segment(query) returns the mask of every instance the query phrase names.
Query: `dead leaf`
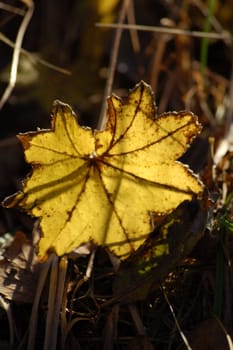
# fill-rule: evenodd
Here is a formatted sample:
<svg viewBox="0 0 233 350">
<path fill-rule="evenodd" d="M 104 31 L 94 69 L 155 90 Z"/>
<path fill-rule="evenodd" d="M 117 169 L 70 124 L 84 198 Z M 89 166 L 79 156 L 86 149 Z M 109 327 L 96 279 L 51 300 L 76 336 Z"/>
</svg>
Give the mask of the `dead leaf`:
<svg viewBox="0 0 233 350">
<path fill-rule="evenodd" d="M 199 133 L 201 128 L 196 116 L 189 112 L 171 112 L 157 117 L 153 94 L 150 87 L 142 81 L 130 93 L 127 98 L 122 100 L 115 96 L 108 98 L 108 121 L 104 131 L 95 131 L 80 126 L 71 107 L 60 102 L 54 102 L 52 130 L 42 130 L 19 135 L 25 151 L 26 160 L 33 166 L 32 173 L 23 184 L 23 191 L 5 199 L 4 206 L 9 207 L 17 205 L 33 216 L 41 218 L 40 227 L 43 235 L 39 243 L 39 256 L 43 259 L 49 251 L 54 251 L 60 256 L 70 252 L 81 244 L 92 240 L 96 243 L 108 247 L 118 256 L 126 257 L 141 245 L 151 230 L 151 218 L 149 213 L 153 211 L 156 215 L 167 214 L 175 209 L 182 202 L 201 195 L 203 191 L 203 186 L 196 176 L 184 165 L 177 160 L 185 151 L 195 136 Z"/>
<path fill-rule="evenodd" d="M 40 266 L 38 259 L 35 253 L 35 249 L 33 246 L 31 241 L 27 239 L 24 233 L 18 230 L 15 235 L 14 239 L 11 245 L 4 254 L 4 258 L 0 262 L 0 292 L 6 299 L 11 300 L 22 303 L 32 303 L 36 289 L 37 285 L 38 273 Z"/>
</svg>

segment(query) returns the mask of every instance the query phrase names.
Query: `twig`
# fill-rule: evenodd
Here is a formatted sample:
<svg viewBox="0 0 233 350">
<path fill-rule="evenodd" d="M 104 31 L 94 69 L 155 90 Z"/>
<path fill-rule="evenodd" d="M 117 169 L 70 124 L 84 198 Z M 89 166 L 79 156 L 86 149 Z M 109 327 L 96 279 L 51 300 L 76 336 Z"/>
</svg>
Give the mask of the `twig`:
<svg viewBox="0 0 233 350">
<path fill-rule="evenodd" d="M 69 318 L 69 321 L 67 322 L 65 311 L 64 299 L 62 304 L 61 302 L 61 350 L 65 349 L 65 345 L 67 337 L 68 334 L 74 325 L 76 323 L 80 321 L 81 320 L 89 320 L 89 318 L 87 317 L 76 318 L 74 319 Z M 88 263 L 85 275 L 82 279 L 78 281 L 74 290 L 73 291 L 71 301 L 70 309 L 72 310 L 73 308 L 73 304 L 74 296 L 79 288 L 86 282 L 90 279 L 93 269 L 94 260 L 96 251 L 95 245 L 92 249 L 90 257 Z M 64 291 L 64 286 L 63 289 Z"/>
<path fill-rule="evenodd" d="M 163 294 L 166 301 L 168 305 L 172 315 L 175 322 L 175 324 L 185 345 L 188 350 L 192 350 L 192 348 L 191 348 L 187 338 L 186 337 L 181 329 L 178 321 L 176 317 L 175 313 L 171 304 L 169 301 L 167 294 L 164 288 L 162 287 Z"/>
<path fill-rule="evenodd" d="M 152 62 L 152 66 L 150 72 L 150 84 L 153 90 L 153 91 L 157 92 L 157 86 L 160 72 L 162 64 L 163 58 L 165 52 L 166 46 L 171 36 L 168 34 L 163 34 L 157 44 L 156 50 L 154 50 L 153 58 Z"/>
<path fill-rule="evenodd" d="M 136 30 L 130 30 L 130 33 L 132 45 L 134 52 L 136 53 L 140 52 L 140 44 L 138 34 Z M 135 16 L 134 5 L 131 1 L 127 12 L 127 19 L 129 24 L 136 24 Z"/>
<path fill-rule="evenodd" d="M 204 1 L 196 0 L 191 0 L 192 3 L 196 6 L 203 16 L 205 18 L 207 17 L 209 13 L 209 9 L 208 8 L 203 2 Z M 223 31 L 223 27 L 222 26 L 215 16 L 211 16 L 210 18 L 210 22 L 212 26 L 217 32 L 221 32 Z"/>
<path fill-rule="evenodd" d="M 182 29 L 174 28 L 166 28 L 159 26 L 135 25 L 131 24 L 109 23 L 96 23 L 97 28 L 98 27 L 109 28 L 115 28 L 126 29 L 128 30 L 133 29 L 141 31 L 147 31 L 165 34 L 180 35 L 184 35 L 194 37 L 198 37 L 202 38 L 205 37 L 211 39 L 223 39 L 227 41 L 227 43 L 231 44 L 233 39 L 232 35 L 227 31 L 223 31 L 222 33 L 210 32 L 192 31 Z"/>
<path fill-rule="evenodd" d="M 34 5 L 33 1 L 23 1 L 28 7 L 28 8 L 19 28 L 16 38 L 11 67 L 9 83 L 0 101 L 0 109 L 3 109 L 2 108 L 10 96 L 13 90 L 16 83 L 20 52 L 22 45 L 23 39 L 27 28 L 33 14 L 34 10 Z"/>
<path fill-rule="evenodd" d="M 110 59 L 109 76 L 107 80 L 104 94 L 104 98 L 97 127 L 100 130 L 104 128 L 106 120 L 106 101 L 107 97 L 111 94 L 112 86 L 114 78 L 115 71 L 118 55 L 121 37 L 122 36 L 123 28 L 121 28 L 121 26 L 125 19 L 130 0 L 124 0 L 120 11 L 118 24 L 119 24 L 116 31 L 113 45 L 112 52 Z"/>
<path fill-rule="evenodd" d="M 0 2 L 0 9 L 4 10 L 11 13 L 22 16 L 26 15 L 25 14 L 25 10 L 22 9 L 8 4 L 6 4 L 2 2 Z"/>
<path fill-rule="evenodd" d="M 25 55 L 26 56 L 33 62 L 37 62 L 47 67 L 63 74 L 70 75 L 71 75 L 71 72 L 68 70 L 55 65 L 41 58 L 37 55 L 33 54 L 22 48 L 20 49 L 20 53 Z M 12 48 L 15 48 L 15 43 L 12 41 L 2 33 L 0 31 L 0 41 L 4 42 L 4 43 Z"/>
<path fill-rule="evenodd" d="M 127 305 L 129 310 L 134 323 L 136 329 L 138 334 L 141 335 L 146 335 L 145 328 L 143 324 L 142 320 L 139 314 L 138 308 L 137 308 L 136 304 L 130 303 Z"/>
</svg>

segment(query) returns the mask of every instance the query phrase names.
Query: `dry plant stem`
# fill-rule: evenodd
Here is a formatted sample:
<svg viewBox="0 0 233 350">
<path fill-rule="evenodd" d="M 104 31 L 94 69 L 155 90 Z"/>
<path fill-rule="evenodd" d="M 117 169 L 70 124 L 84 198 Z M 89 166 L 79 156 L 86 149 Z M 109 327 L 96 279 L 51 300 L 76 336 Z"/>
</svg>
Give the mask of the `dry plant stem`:
<svg viewBox="0 0 233 350">
<path fill-rule="evenodd" d="M 156 93 L 157 89 L 157 85 L 159 77 L 159 75 L 161 71 L 162 60 L 166 47 L 168 41 L 170 37 L 170 35 L 162 34 L 160 37 L 160 39 L 157 44 L 157 46 L 152 59 L 153 60 L 152 65 L 150 72 L 150 84 L 154 92 L 155 91 Z"/>
<path fill-rule="evenodd" d="M 57 337 L 57 333 L 60 319 L 60 314 L 63 300 L 63 296 L 67 271 L 68 261 L 66 256 L 63 256 L 61 259 L 59 264 L 58 279 L 56 294 L 53 316 L 53 323 L 51 331 L 51 336 L 52 334 L 51 341 L 52 347 L 50 347 L 50 350 L 52 349 L 56 350 Z"/>
<path fill-rule="evenodd" d="M 40 275 L 38 283 L 34 300 L 32 308 L 30 320 L 29 325 L 29 334 L 27 350 L 31 350 L 34 349 L 35 343 L 37 326 L 39 310 L 39 304 L 42 292 L 44 288 L 46 279 L 48 275 L 49 270 L 51 266 L 52 260 L 52 256 L 50 256 L 48 260 L 44 265 L 40 273 Z"/>
<path fill-rule="evenodd" d="M 71 321 L 71 317 L 67 323 L 65 311 L 65 301 L 63 298 L 63 302 L 61 304 L 61 330 L 62 346 L 61 348 L 65 350 L 65 346 L 66 340 L 68 334 L 72 328 L 78 321 L 83 320 L 90 320 L 86 317 L 76 318 L 72 320 Z M 80 287 L 87 281 L 88 281 L 91 276 L 93 268 L 94 260 L 96 251 L 96 247 L 95 246 L 92 250 L 88 263 L 85 275 L 77 284 L 73 292 L 72 299 L 73 300 L 75 297 L 75 295 Z M 72 301 L 70 307 L 71 309 L 73 308 Z"/>
<path fill-rule="evenodd" d="M 98 122 L 97 129 L 102 130 L 104 127 L 106 123 L 106 101 L 107 97 L 111 94 L 114 77 L 117 61 L 120 43 L 121 38 L 123 29 L 119 26 L 116 31 L 113 46 L 111 55 L 110 59 L 109 76 L 107 80 L 104 95 L 104 97 L 101 109 L 99 121 Z M 121 24 L 124 22 L 129 4 L 131 0 L 123 0 L 123 3 L 120 12 L 119 19 L 118 23 Z"/>
<path fill-rule="evenodd" d="M 68 284 L 69 280 L 66 280 L 64 284 L 63 290 L 63 294 L 62 298 L 60 314 L 60 320 L 61 338 L 61 349 L 63 349 L 65 350 L 65 345 L 66 339 L 68 332 L 68 327 L 69 323 L 67 319 L 67 302 Z M 67 268 L 68 270 L 68 266 L 67 264 Z M 68 265 L 68 260 L 67 263 Z"/>
<path fill-rule="evenodd" d="M 79 321 L 82 320 L 89 320 L 89 318 L 88 317 L 84 317 L 72 319 L 72 315 L 71 312 L 68 316 L 68 321 L 66 318 L 66 313 L 65 315 L 66 309 L 66 302 L 64 299 L 63 302 L 61 312 L 61 348 L 65 350 L 65 345 L 67 336 L 74 325 L 75 324 Z M 79 281 L 78 282 L 72 294 L 71 302 L 70 306 L 70 310 L 73 310 L 73 301 L 75 297 L 75 295 L 79 288 L 85 283 L 85 279 L 84 278 Z"/>
<path fill-rule="evenodd" d="M 175 324 L 185 345 L 188 350 L 192 350 L 192 349 L 188 341 L 188 340 L 181 329 L 178 321 L 174 312 L 173 308 L 168 299 L 168 297 L 164 288 L 162 287 L 163 294 L 166 301 L 168 305 L 172 315 L 175 322 Z"/>
<path fill-rule="evenodd" d="M 80 321 L 90 321 L 90 317 L 77 317 L 73 319 L 72 320 L 68 325 L 66 331 L 66 336 L 67 338 L 67 336 L 76 323 L 78 323 Z M 67 350 L 66 344 L 65 341 L 66 343 L 66 338 L 64 340 L 64 343 L 62 343 L 61 350 Z"/>
<path fill-rule="evenodd" d="M 29 52 L 28 51 L 21 48 L 20 51 L 21 54 L 23 54 L 28 57 L 31 61 L 35 63 L 37 62 L 49 68 L 59 72 L 67 75 L 71 75 L 71 73 L 70 71 L 63 68 L 57 66 L 43 59 L 36 55 Z M 15 48 L 15 43 L 13 42 L 2 33 L 0 31 L 0 41 L 4 42 L 4 43 L 13 48 Z"/>
<path fill-rule="evenodd" d="M 207 17 L 209 12 L 209 10 L 207 6 L 202 2 L 204 1 L 195 0 L 190 1 L 197 7 L 204 17 Z M 220 23 L 216 18 L 217 17 L 211 16 L 210 21 L 213 28 L 218 32 L 223 32 L 224 30 Z"/>
<path fill-rule="evenodd" d="M 109 315 L 108 315 L 106 323 L 104 327 L 103 334 L 103 350 L 113 350 L 114 348 L 114 341 L 117 337 L 117 326 L 119 318 L 119 313 L 120 305 L 118 304 L 114 305 L 113 306 Z"/>
<path fill-rule="evenodd" d="M 135 53 L 139 53 L 141 48 L 140 47 L 140 43 L 137 31 L 135 30 L 130 30 L 130 34 L 131 38 L 132 46 Z M 131 1 L 128 8 L 127 15 L 127 19 L 129 24 L 136 24 L 134 8 L 134 5 L 132 1 Z"/>
<path fill-rule="evenodd" d="M 11 5 L 3 3 L 4 2 L 0 2 L 0 9 L 7 11 L 14 14 L 23 16 L 25 15 L 25 11 L 21 9 Z"/>
<path fill-rule="evenodd" d="M 60 313 L 62 305 L 63 295 L 68 263 L 66 256 L 62 257 L 58 265 L 58 257 L 54 254 L 52 254 L 52 258 L 50 278 L 49 292 L 48 305 L 48 310 L 46 320 L 46 330 L 45 335 L 44 350 L 57 350 L 57 340 L 58 330 L 60 318 Z"/>
<path fill-rule="evenodd" d="M 10 302 L 4 299 L 3 296 L 0 295 L 0 306 L 6 313 L 8 321 L 9 327 L 9 334 L 10 342 L 9 340 L 10 345 L 13 345 L 14 343 L 14 320 L 11 309 L 11 305 Z"/>
<path fill-rule="evenodd" d="M 94 260 L 96 251 L 96 246 L 92 251 L 89 259 L 88 264 L 86 271 L 85 278 L 84 276 L 85 280 L 85 281 L 89 280 L 91 276 L 93 269 Z"/>
<path fill-rule="evenodd" d="M 128 304 L 128 308 L 130 312 L 132 318 L 136 329 L 139 335 L 146 335 L 145 328 L 142 321 L 137 308 L 136 304 Z"/>
<path fill-rule="evenodd" d="M 158 106 L 158 112 L 159 114 L 162 113 L 167 110 L 168 103 L 171 95 L 173 93 L 176 80 L 177 76 L 176 70 L 172 72 L 169 72 L 169 77 L 167 78 L 165 86 L 163 90 L 163 93 Z"/>
<path fill-rule="evenodd" d="M 213 316 L 216 321 L 223 332 L 225 334 L 229 348 L 229 350 L 233 350 L 233 345 L 231 337 L 227 331 L 219 318 L 218 319 L 215 315 Z"/>
<path fill-rule="evenodd" d="M 54 315 L 56 299 L 57 288 L 58 278 L 58 258 L 55 254 L 51 254 L 51 264 L 50 277 L 49 288 L 48 305 L 48 309 L 46 319 L 46 328 L 45 333 L 44 350 L 49 350 L 56 349 L 52 343 L 52 339 L 54 338 L 54 334 L 51 334 L 52 330 L 54 330 Z"/>
<path fill-rule="evenodd" d="M 16 38 L 11 67 L 9 83 L 0 101 L 0 109 L 3 109 L 2 108 L 10 96 L 14 88 L 17 78 L 18 65 L 19 61 L 20 52 L 22 45 L 23 39 L 27 28 L 33 14 L 34 8 L 34 3 L 31 1 L 29 1 L 25 4 L 29 7 L 22 21 L 17 34 Z"/>
<path fill-rule="evenodd" d="M 228 45 L 232 44 L 233 37 L 232 36 L 229 32 L 225 31 L 221 33 L 209 32 L 207 33 L 199 31 L 192 31 L 181 29 L 175 28 L 171 28 L 156 26 L 138 25 L 124 24 L 102 23 L 96 23 L 97 28 L 98 27 L 109 28 L 117 28 L 130 30 L 131 29 L 142 31 L 146 31 L 166 34 L 179 35 L 184 35 L 194 37 L 196 37 L 214 39 L 221 39 L 225 40 Z"/>
</svg>

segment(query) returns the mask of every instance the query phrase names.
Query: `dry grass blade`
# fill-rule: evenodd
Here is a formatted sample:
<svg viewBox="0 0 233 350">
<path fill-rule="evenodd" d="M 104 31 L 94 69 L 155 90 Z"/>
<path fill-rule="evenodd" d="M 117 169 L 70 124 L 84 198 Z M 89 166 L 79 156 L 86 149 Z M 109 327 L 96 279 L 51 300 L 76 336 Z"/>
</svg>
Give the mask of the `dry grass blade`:
<svg viewBox="0 0 233 350">
<path fill-rule="evenodd" d="M 58 264 L 58 257 L 54 254 L 52 254 L 52 258 L 50 280 L 49 292 L 48 303 L 48 311 L 46 319 L 46 330 L 45 337 L 44 350 L 55 350 L 57 347 L 57 335 L 59 323 L 61 306 L 62 306 L 62 300 L 64 288 L 67 269 L 67 258 L 63 257 Z"/>
<path fill-rule="evenodd" d="M 37 62 L 55 71 L 62 73 L 62 74 L 71 75 L 71 72 L 68 70 L 61 67 L 59 67 L 43 59 L 37 55 L 29 52 L 26 50 L 22 48 L 20 49 L 20 53 L 28 57 L 32 62 L 37 63 Z M 1 41 L 10 47 L 14 49 L 15 47 L 15 43 L 13 42 L 2 33 L 0 31 L 0 41 Z"/>
<path fill-rule="evenodd" d="M 25 15 L 25 11 L 20 8 L 18 8 L 14 6 L 1 2 L 0 3 L 0 9 L 1 9 L 14 14 L 23 16 Z"/>
<path fill-rule="evenodd" d="M 45 282 L 48 275 L 52 260 L 52 256 L 50 256 L 48 260 L 44 265 L 43 269 L 41 270 L 40 277 L 38 283 L 36 292 L 31 313 L 31 316 L 29 324 L 29 332 L 28 345 L 27 349 L 30 350 L 34 349 L 35 342 L 36 336 L 37 325 L 39 312 L 39 304 L 42 292 L 45 285 Z"/>
<path fill-rule="evenodd" d="M 13 90 L 17 80 L 17 74 L 19 61 L 20 53 L 24 36 L 27 28 L 32 17 L 34 10 L 34 5 L 33 1 L 27 1 L 26 6 L 27 4 L 28 8 L 19 28 L 16 39 L 15 44 L 11 66 L 10 77 L 8 85 L 0 101 L 0 109 L 3 109 L 2 108 L 10 96 Z"/>
<path fill-rule="evenodd" d="M 134 52 L 136 53 L 140 52 L 141 46 L 140 48 L 140 43 L 137 31 L 135 30 L 130 30 L 130 32 L 131 40 Z M 127 17 L 129 24 L 136 24 L 135 13 L 134 8 L 134 4 L 131 2 L 130 2 L 127 14 Z"/>
<path fill-rule="evenodd" d="M 229 348 L 229 350 L 233 350 L 233 345 L 231 337 L 225 328 L 223 324 L 220 319 L 219 319 L 216 317 L 214 317 L 218 324 L 221 329 L 222 330 L 226 337 Z"/>
<path fill-rule="evenodd" d="M 101 130 L 104 128 L 106 121 L 106 99 L 111 93 L 117 61 L 120 44 L 122 32 L 124 30 L 120 27 L 118 27 L 116 31 L 111 55 L 110 60 L 109 74 L 104 93 L 104 97 L 99 119 L 97 127 L 97 129 Z M 130 0 L 124 0 L 120 12 L 118 24 L 121 25 L 125 19 L 128 7 L 130 3 Z"/>
<path fill-rule="evenodd" d="M 58 274 L 58 278 L 56 294 L 54 309 L 54 311 L 51 316 L 53 321 L 52 328 L 50 329 L 51 339 L 51 347 L 48 348 L 51 349 L 56 349 L 57 339 L 57 334 L 59 325 L 60 317 L 60 313 L 62 304 L 65 281 L 67 271 L 68 261 L 66 256 L 65 256 L 61 258 L 59 265 Z M 50 288 L 52 287 L 51 285 Z"/>
<path fill-rule="evenodd" d="M 185 345 L 188 350 L 192 350 L 192 349 L 188 341 L 188 340 L 181 329 L 178 321 L 176 317 L 175 313 L 171 304 L 169 301 L 167 294 L 164 288 L 162 288 L 163 294 L 166 301 L 168 305 L 172 315 L 175 322 L 175 324 Z"/>
<path fill-rule="evenodd" d="M 142 31 L 148 31 L 163 34 L 180 35 L 184 35 L 194 37 L 204 38 L 205 37 L 209 39 L 221 39 L 225 40 L 228 44 L 232 44 L 232 36 L 229 32 L 225 31 L 221 33 L 210 32 L 206 33 L 201 31 L 193 31 L 175 28 L 166 28 L 158 26 L 137 25 L 129 24 L 124 24 L 116 23 L 118 24 L 110 23 L 96 23 L 97 28 L 98 27 L 109 28 L 117 28 L 130 30 L 131 29 Z"/>
</svg>

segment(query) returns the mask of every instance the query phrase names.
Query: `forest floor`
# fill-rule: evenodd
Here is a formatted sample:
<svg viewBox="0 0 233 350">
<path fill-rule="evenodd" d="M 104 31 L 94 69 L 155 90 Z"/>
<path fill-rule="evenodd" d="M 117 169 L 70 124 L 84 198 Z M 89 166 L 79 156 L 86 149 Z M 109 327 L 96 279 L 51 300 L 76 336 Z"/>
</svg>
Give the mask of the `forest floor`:
<svg viewBox="0 0 233 350">
<path fill-rule="evenodd" d="M 26 163 L 20 141 L 16 138 L 16 134 L 50 127 L 50 117 L 53 101 L 58 99 L 71 105 L 78 115 L 80 124 L 96 128 L 103 102 L 111 92 L 123 97 L 141 80 L 149 84 L 154 92 L 158 115 L 165 112 L 186 110 L 196 114 L 203 130 L 180 160 L 198 174 L 205 187 L 205 198 L 198 205 L 197 213 L 205 214 L 206 224 L 198 234 L 194 249 L 178 254 L 179 260 L 165 259 L 148 275 L 154 282 L 147 287 L 147 281 L 142 279 L 136 288 L 132 279 L 132 289 L 124 299 L 124 283 L 120 281 L 121 298 L 116 297 L 116 280 L 118 276 L 113 259 L 102 247 L 77 257 L 75 253 L 60 259 L 53 255 L 47 263 L 39 263 L 37 255 L 38 230 L 35 219 L 16 209 L 0 208 L 0 349 L 144 349 L 233 349 L 231 337 L 233 325 L 233 279 L 232 268 L 233 246 L 233 65 L 232 57 L 233 36 L 231 1 L 209 1 L 208 7 L 203 1 L 109 1 L 109 6 L 101 9 L 101 0 L 94 2 L 88 1 L 83 5 L 74 0 L 36 3 L 32 19 L 28 25 L 22 47 L 32 54 L 21 54 L 16 85 L 1 110 L 0 149 L 0 201 L 22 188 L 22 180 L 31 170 L 30 165 Z M 26 16 L 31 1 L 21 1 L 2 2 L 0 16 L 1 32 L 15 43 L 22 19 Z M 154 232 L 163 232 L 166 223 L 185 238 L 196 221 L 196 203 L 191 201 L 191 205 L 183 204 L 172 214 L 159 223 Z M 12 48 L 0 36 L 0 83 L 2 96 L 7 86 L 12 56 Z M 131 24 L 131 29 L 101 28 L 107 23 L 120 23 Z M 183 225 L 174 227 L 171 223 L 174 218 L 182 221 Z M 149 28 L 133 27 L 134 24 L 148 26 Z M 43 59 L 57 67 L 50 67 Z M 119 34 L 119 52 L 116 46 Z M 110 89 L 106 89 L 106 80 L 110 85 Z M 133 265 L 135 260 L 131 259 L 129 263 Z"/>
</svg>

